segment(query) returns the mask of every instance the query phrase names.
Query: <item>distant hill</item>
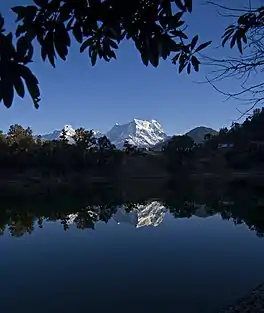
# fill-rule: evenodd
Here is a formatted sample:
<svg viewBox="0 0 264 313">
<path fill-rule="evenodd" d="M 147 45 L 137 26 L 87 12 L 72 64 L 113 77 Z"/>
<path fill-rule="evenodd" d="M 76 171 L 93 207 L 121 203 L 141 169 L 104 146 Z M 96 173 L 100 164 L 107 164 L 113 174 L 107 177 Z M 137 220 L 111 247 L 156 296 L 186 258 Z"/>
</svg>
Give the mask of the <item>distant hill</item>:
<svg viewBox="0 0 264 313">
<path fill-rule="evenodd" d="M 195 143 L 198 144 L 203 143 L 204 139 L 204 136 L 208 134 L 215 135 L 219 134 L 218 133 L 217 131 L 211 128 L 206 127 L 202 126 L 192 129 L 184 135 L 187 135 L 192 138 Z"/>
<path fill-rule="evenodd" d="M 195 143 L 198 144 L 202 143 L 204 141 L 204 137 L 206 134 L 217 135 L 218 133 L 217 131 L 211 128 L 201 126 L 193 129 L 186 133 L 185 135 L 187 135 L 192 138 Z M 155 151 L 161 151 L 163 147 L 172 137 L 172 136 L 168 137 L 154 146 L 153 149 Z"/>
</svg>

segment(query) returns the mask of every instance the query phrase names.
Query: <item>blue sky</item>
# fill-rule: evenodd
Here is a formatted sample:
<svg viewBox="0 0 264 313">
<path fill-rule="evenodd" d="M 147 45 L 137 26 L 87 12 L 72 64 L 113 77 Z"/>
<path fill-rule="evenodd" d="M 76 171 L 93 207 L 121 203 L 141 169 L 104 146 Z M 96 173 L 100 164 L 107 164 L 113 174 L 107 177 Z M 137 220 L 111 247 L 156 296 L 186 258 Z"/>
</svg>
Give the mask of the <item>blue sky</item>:
<svg viewBox="0 0 264 313">
<path fill-rule="evenodd" d="M 156 119 L 161 123 L 168 134 L 182 133 L 194 127 L 203 125 L 217 129 L 223 126 L 230 126 L 233 120 L 239 117 L 238 108 L 242 109 L 239 103 L 231 100 L 226 102 L 224 97 L 207 84 L 199 84 L 195 82 L 204 80 L 204 75 L 210 70 L 204 66 L 199 73 L 188 75 L 184 73 L 179 75 L 175 66 L 171 64 L 170 60 L 163 61 L 158 68 L 146 67 L 141 63 L 139 54 L 130 42 L 123 42 L 117 54 L 117 61 L 108 62 L 100 61 L 92 68 L 87 54 L 80 55 L 78 45 L 73 45 L 67 61 L 58 60 L 56 69 L 53 69 L 49 63 L 43 63 L 37 54 L 32 68 L 39 80 L 41 89 L 42 99 L 38 110 L 34 109 L 29 96 L 22 100 L 17 97 L 11 109 L 6 109 L 1 103 L 0 112 L 0 129 L 7 131 L 10 124 L 18 123 L 24 126 L 30 126 L 35 133 L 43 133 L 62 128 L 66 124 L 70 124 L 74 127 L 82 126 L 88 129 L 95 129 L 104 132 L 108 130 L 116 123 L 120 124 L 130 121 L 134 118 L 149 119 Z M 230 52 L 225 49 L 216 49 L 219 43 L 225 27 L 231 21 L 218 15 L 216 8 L 205 4 L 200 0 L 194 0 L 194 12 L 188 17 L 189 35 L 199 34 L 201 42 L 209 40 L 213 40 L 212 48 L 207 49 L 207 54 L 222 56 Z M 12 29 L 14 16 L 9 7 L 16 5 L 30 3 L 30 0 L 10 0 L 0 2 L 0 10 L 6 19 L 8 29 Z M 236 88 L 236 82 L 230 80 L 221 84 L 222 88 Z M 235 0 L 236 6 L 246 5 L 248 0 Z M 228 3 L 223 0 L 218 3 Z"/>
</svg>

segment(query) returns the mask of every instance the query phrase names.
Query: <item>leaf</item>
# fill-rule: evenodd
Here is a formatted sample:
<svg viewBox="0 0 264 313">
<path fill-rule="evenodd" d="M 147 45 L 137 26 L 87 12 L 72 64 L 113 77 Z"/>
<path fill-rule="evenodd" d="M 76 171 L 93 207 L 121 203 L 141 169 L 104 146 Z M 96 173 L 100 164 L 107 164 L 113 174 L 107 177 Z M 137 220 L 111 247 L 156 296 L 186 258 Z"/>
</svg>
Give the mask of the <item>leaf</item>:
<svg viewBox="0 0 264 313">
<path fill-rule="evenodd" d="M 191 61 L 195 71 L 198 72 L 199 71 L 199 67 L 200 61 L 194 56 L 192 56 Z"/>
<path fill-rule="evenodd" d="M 148 66 L 149 60 L 148 55 L 145 51 L 141 51 L 141 57 L 142 61 L 145 66 Z"/>
<path fill-rule="evenodd" d="M 236 40 L 238 48 L 241 54 L 243 53 L 242 45 L 241 38 L 240 36 L 237 36 Z"/>
<path fill-rule="evenodd" d="M 227 36 L 223 39 L 222 44 L 223 48 L 224 47 L 226 42 L 230 39 L 231 35 L 231 34 Z"/>
<path fill-rule="evenodd" d="M 38 108 L 39 105 L 38 104 L 40 100 L 39 98 L 40 96 L 40 91 L 38 85 L 38 81 L 36 77 L 31 71 L 29 68 L 23 65 L 18 65 L 18 72 L 25 82 L 30 95 L 33 101 L 35 108 Z"/>
<path fill-rule="evenodd" d="M 109 53 L 109 57 L 116 59 L 116 55 L 114 51 L 112 49 Z"/>
<path fill-rule="evenodd" d="M 179 68 L 179 73 L 181 73 L 185 67 L 186 65 L 185 59 L 186 61 L 186 59 L 184 54 L 181 54 L 179 60 L 179 65 L 180 63 Z"/>
<path fill-rule="evenodd" d="M 112 48 L 117 49 L 118 49 L 118 44 L 117 46 L 116 42 L 112 41 L 114 40 L 108 39 L 109 44 Z"/>
<path fill-rule="evenodd" d="M 47 34 L 44 41 L 45 43 L 45 47 L 48 58 L 52 66 L 55 68 L 55 57 L 54 40 L 54 34 L 52 30 L 50 30 Z"/>
<path fill-rule="evenodd" d="M 96 63 L 97 57 L 98 54 L 97 51 L 93 50 L 92 54 L 91 55 L 91 63 L 93 67 Z"/>
<path fill-rule="evenodd" d="M 185 11 L 185 8 L 181 1 L 182 0 L 174 0 L 174 1 L 176 5 L 180 10 Z"/>
<path fill-rule="evenodd" d="M 190 74 L 191 70 L 191 63 L 189 62 L 187 67 L 187 71 L 188 75 Z"/>
<path fill-rule="evenodd" d="M 17 22 L 25 17 L 26 9 L 24 6 L 14 6 L 16 7 L 12 7 L 11 10 L 18 15 L 17 16 L 16 22 Z"/>
<path fill-rule="evenodd" d="M 28 48 L 28 42 L 24 35 L 23 37 L 20 37 L 17 42 L 17 53 L 19 60 L 22 60 L 26 55 Z"/>
<path fill-rule="evenodd" d="M 150 55 L 150 63 L 156 68 L 159 64 L 159 57 L 158 53 L 152 52 Z"/>
<path fill-rule="evenodd" d="M 82 43 L 83 39 L 83 35 L 82 33 L 80 24 L 76 22 L 74 25 L 74 26 L 72 30 L 73 35 L 75 38 L 77 42 Z"/>
<path fill-rule="evenodd" d="M 183 12 L 178 12 L 174 14 L 173 17 L 175 20 L 179 21 L 183 15 Z"/>
<path fill-rule="evenodd" d="M 47 5 L 48 4 L 48 0 L 33 0 L 35 4 L 42 8 L 43 7 Z"/>
<path fill-rule="evenodd" d="M 62 34 L 63 32 L 61 28 L 59 27 L 58 26 L 55 30 L 54 36 L 54 40 L 55 48 L 57 52 L 61 59 L 66 60 L 66 57 L 68 53 L 67 45 L 64 39 Z"/>
<path fill-rule="evenodd" d="M 239 34 L 245 44 L 247 44 L 247 39 L 246 34 L 244 29 L 239 29 Z"/>
<path fill-rule="evenodd" d="M 15 73 L 15 75 L 13 77 L 13 83 L 16 91 L 18 95 L 22 98 L 24 98 L 25 94 L 25 91 L 23 82 L 20 76 Z"/>
<path fill-rule="evenodd" d="M 185 6 L 190 14 L 192 11 L 192 0 L 184 0 L 185 4 Z"/>
<path fill-rule="evenodd" d="M 185 63 L 180 63 L 179 70 L 179 72 L 180 74 L 183 70 L 185 66 Z"/>
<path fill-rule="evenodd" d="M 174 30 L 170 32 L 173 33 L 171 34 L 180 38 L 187 39 L 188 39 L 188 36 L 186 34 L 179 30 Z"/>
<path fill-rule="evenodd" d="M 172 59 L 172 63 L 175 64 L 176 64 L 178 59 L 180 58 L 178 57 L 182 54 L 181 53 L 177 53 Z"/>
<path fill-rule="evenodd" d="M 25 25 L 24 24 L 22 25 L 18 25 L 15 33 L 16 37 L 18 37 L 22 34 L 26 33 L 27 30 Z"/>
<path fill-rule="evenodd" d="M 199 45 L 195 51 L 196 52 L 198 52 L 202 50 L 208 46 L 213 42 L 211 41 L 209 41 L 204 43 L 200 45 Z"/>
<path fill-rule="evenodd" d="M 237 33 L 235 33 L 232 38 L 231 42 L 230 43 L 230 48 L 233 48 L 237 39 Z"/>
<path fill-rule="evenodd" d="M 83 42 L 80 48 L 80 51 L 81 53 L 84 52 L 84 51 L 87 47 L 92 45 L 94 41 L 94 39 L 95 38 L 91 37 L 89 38 Z"/>
<path fill-rule="evenodd" d="M 10 108 L 13 102 L 14 94 L 13 84 L 10 78 L 10 75 L 6 73 L 4 73 L 4 74 L 1 78 L 1 86 L 2 90 L 1 91 L 4 104 L 7 108 Z M 9 67 L 10 69 L 10 66 Z"/>
<path fill-rule="evenodd" d="M 230 35 L 234 32 L 234 28 L 232 28 L 227 30 L 226 30 L 223 36 L 221 37 L 223 38 L 228 35 Z"/>
<path fill-rule="evenodd" d="M 193 38 L 190 45 L 191 45 L 191 49 L 193 50 L 196 45 L 198 41 L 198 37 L 199 38 L 197 34 L 194 38 L 193 36 Z"/>
</svg>

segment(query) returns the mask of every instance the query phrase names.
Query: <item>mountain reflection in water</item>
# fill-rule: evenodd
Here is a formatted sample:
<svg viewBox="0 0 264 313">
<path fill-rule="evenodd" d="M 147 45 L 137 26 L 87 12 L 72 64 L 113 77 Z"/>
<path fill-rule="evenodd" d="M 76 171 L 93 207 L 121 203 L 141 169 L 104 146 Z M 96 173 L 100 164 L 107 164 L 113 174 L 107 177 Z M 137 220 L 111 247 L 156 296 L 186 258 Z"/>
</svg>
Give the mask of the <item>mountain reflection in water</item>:
<svg viewBox="0 0 264 313">
<path fill-rule="evenodd" d="M 20 199 L 2 199 L 0 214 L 0 239 L 1 251 L 0 266 L 2 287 L 0 299 L 2 312 L 18 313 L 22 312 L 37 313 L 56 312 L 72 313 L 90 310 L 100 313 L 108 312 L 145 313 L 151 312 L 212 313 L 234 301 L 248 292 L 258 284 L 264 281 L 263 267 L 264 257 L 263 241 L 264 221 L 264 195 L 262 187 L 244 184 L 223 186 L 178 183 L 164 188 L 154 186 L 148 181 L 142 187 L 134 186 L 126 189 L 117 185 L 101 185 L 77 194 L 67 192 L 57 195 L 39 196 Z"/>
<path fill-rule="evenodd" d="M 56 221 L 62 224 L 64 230 L 66 230 L 74 225 L 79 229 L 94 228 L 97 222 L 102 221 L 106 223 L 111 219 L 117 223 L 127 223 L 132 225 L 137 228 L 148 226 L 157 226 L 161 224 L 166 214 L 170 214 L 175 218 L 189 218 L 193 216 L 203 218 L 218 214 L 225 220 L 231 219 L 235 225 L 245 223 L 250 230 L 254 230 L 259 237 L 263 236 L 264 226 L 264 215 L 263 206 L 264 202 L 262 188 L 255 188 L 250 185 L 234 186 L 224 189 L 220 189 L 215 187 L 211 188 L 205 186 L 201 189 L 196 186 L 195 192 L 191 189 L 184 186 L 173 189 L 168 189 L 157 199 L 150 199 L 135 201 L 129 201 L 124 198 L 119 199 L 115 193 L 115 185 L 109 192 L 109 188 L 101 186 L 99 192 L 92 193 L 94 198 L 89 200 L 84 199 L 78 196 L 70 196 L 68 199 L 65 194 L 55 200 L 51 199 L 37 199 L 24 203 L 21 201 L 15 204 L 9 201 L 6 204 L 2 202 L 2 208 L 0 212 L 0 234 L 4 234 L 5 231 L 9 231 L 12 236 L 22 236 L 27 233 L 32 233 L 36 227 L 43 228 L 44 224 Z M 108 192 L 107 197 L 104 193 Z"/>
</svg>

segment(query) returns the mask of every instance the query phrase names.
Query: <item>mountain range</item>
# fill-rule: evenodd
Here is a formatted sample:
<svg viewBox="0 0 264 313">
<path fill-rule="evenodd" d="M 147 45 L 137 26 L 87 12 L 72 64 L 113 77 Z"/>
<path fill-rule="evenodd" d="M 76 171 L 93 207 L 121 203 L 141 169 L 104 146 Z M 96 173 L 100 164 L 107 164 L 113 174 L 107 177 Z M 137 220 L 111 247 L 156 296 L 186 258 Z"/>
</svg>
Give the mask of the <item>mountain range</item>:
<svg viewBox="0 0 264 313">
<path fill-rule="evenodd" d="M 106 135 L 111 142 L 120 150 L 123 146 L 126 140 L 131 144 L 141 148 L 155 147 L 155 150 L 160 150 L 164 143 L 168 141 L 171 137 L 166 134 L 163 129 L 161 125 L 158 121 L 154 120 L 146 121 L 148 120 L 133 119 L 132 121 L 125 124 L 116 124 L 107 132 L 105 134 L 98 131 L 93 131 L 96 138 Z M 188 135 L 197 143 L 201 143 L 203 141 L 204 135 L 209 133 L 213 135 L 217 134 L 217 131 L 213 130 L 213 129 L 201 126 L 193 129 L 185 134 Z M 44 140 L 59 140 L 62 130 L 55 130 L 52 132 L 40 136 Z M 70 125 L 65 125 L 64 129 L 66 133 L 66 136 L 70 143 L 74 142 L 73 141 L 73 136 L 75 133 L 75 129 Z"/>
</svg>

